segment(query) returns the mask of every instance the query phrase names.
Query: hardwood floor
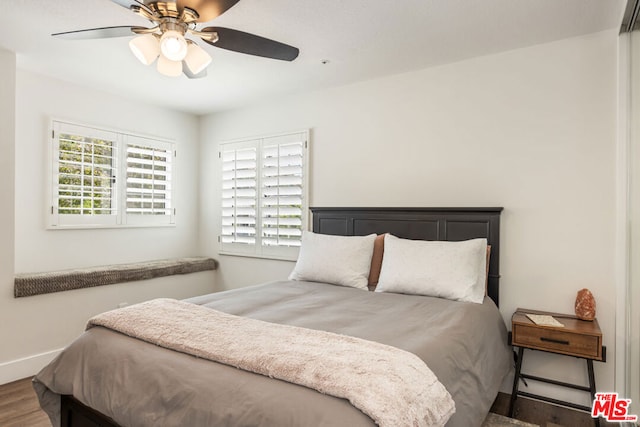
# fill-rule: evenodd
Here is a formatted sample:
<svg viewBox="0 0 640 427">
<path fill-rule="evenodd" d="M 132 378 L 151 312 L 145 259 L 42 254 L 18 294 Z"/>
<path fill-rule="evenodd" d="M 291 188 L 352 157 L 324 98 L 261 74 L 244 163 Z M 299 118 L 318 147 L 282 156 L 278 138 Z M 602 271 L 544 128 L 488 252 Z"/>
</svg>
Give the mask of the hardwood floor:
<svg viewBox="0 0 640 427">
<path fill-rule="evenodd" d="M 5 427 L 52 427 L 47 415 L 41 410 L 34 390 L 31 384 L 31 379 L 27 378 L 4 385 L 0 385 L 0 426 Z"/>
<path fill-rule="evenodd" d="M 593 418 L 587 413 L 553 405 L 527 398 L 518 397 L 515 405 L 514 416 L 518 420 L 540 425 L 542 427 L 593 427 L 595 424 Z M 502 415 L 507 416 L 509 407 L 510 395 L 503 393 L 499 393 L 491 409 L 492 412 Z M 618 423 L 608 423 L 604 419 L 600 419 L 600 427 L 618 427 Z"/>
<path fill-rule="evenodd" d="M 0 427 L 52 427 L 48 417 L 40 408 L 29 377 L 28 378 L 0 386 Z M 519 398 L 516 407 L 516 418 L 522 421 L 537 424 L 543 427 L 590 427 L 594 425 L 593 421 L 588 414 L 558 407 L 529 399 Z M 508 411 L 509 395 L 500 393 L 492 408 L 492 412 L 505 416 Z M 601 427 L 615 426 L 601 420 Z"/>
</svg>

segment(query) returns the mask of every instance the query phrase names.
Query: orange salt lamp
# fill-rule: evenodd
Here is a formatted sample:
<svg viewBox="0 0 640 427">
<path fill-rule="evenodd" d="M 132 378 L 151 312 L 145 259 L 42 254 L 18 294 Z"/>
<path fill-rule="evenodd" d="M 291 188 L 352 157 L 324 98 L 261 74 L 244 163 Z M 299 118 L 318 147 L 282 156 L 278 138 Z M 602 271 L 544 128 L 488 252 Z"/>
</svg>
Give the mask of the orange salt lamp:
<svg viewBox="0 0 640 427">
<path fill-rule="evenodd" d="M 596 305 L 595 300 L 592 294 L 589 290 L 585 288 L 578 291 L 575 303 L 575 313 L 578 318 L 582 320 L 591 321 L 595 319 L 596 313 Z"/>
</svg>

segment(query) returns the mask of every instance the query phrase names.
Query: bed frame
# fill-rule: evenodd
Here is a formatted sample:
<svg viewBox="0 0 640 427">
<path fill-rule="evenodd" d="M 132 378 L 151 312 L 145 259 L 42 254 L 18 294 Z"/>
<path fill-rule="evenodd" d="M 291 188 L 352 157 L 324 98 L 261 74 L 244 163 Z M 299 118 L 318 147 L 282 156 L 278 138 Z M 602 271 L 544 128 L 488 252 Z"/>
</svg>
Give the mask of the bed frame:
<svg viewBox="0 0 640 427">
<path fill-rule="evenodd" d="M 486 238 L 491 246 L 491 255 L 489 269 L 488 294 L 498 306 L 499 299 L 500 217 L 502 207 L 486 208 L 329 208 L 315 207 L 310 209 L 313 214 L 313 231 L 319 233 L 345 236 L 390 233 L 402 238 L 422 240 L 459 241 L 475 238 Z M 110 418 L 76 400 L 73 396 L 63 395 L 61 399 L 61 427 L 121 427 Z"/>
</svg>

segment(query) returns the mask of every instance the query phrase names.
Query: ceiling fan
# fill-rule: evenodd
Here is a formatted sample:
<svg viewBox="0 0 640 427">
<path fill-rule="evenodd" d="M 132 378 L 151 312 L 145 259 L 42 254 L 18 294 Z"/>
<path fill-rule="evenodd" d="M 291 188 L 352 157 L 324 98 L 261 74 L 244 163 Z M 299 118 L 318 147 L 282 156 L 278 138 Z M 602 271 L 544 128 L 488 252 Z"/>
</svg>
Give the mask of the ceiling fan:
<svg viewBox="0 0 640 427">
<path fill-rule="evenodd" d="M 206 68 L 211 62 L 211 56 L 194 41 L 184 36 L 196 37 L 213 46 L 232 51 L 269 58 L 287 61 L 292 61 L 299 55 L 299 50 L 292 46 L 238 30 L 214 26 L 197 29 L 198 24 L 211 21 L 235 5 L 240 0 L 172 0 L 166 1 L 144 0 L 110 0 L 147 19 L 152 23 L 152 27 L 124 26 L 117 26 L 79 30 L 52 34 L 52 36 L 68 39 L 86 39 L 120 37 L 139 35 L 130 41 L 129 46 L 136 57 L 145 65 L 151 65 L 157 58 L 157 71 L 168 76 L 178 76 L 183 73 L 190 78 L 200 78 L 206 76 Z"/>
</svg>

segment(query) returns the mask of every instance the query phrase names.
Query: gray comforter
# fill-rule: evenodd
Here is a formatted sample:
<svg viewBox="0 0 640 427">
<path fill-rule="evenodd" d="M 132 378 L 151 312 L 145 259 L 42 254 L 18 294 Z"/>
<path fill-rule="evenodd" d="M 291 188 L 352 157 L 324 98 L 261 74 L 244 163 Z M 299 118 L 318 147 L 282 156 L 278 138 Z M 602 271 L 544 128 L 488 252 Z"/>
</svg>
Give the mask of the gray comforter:
<svg viewBox="0 0 640 427">
<path fill-rule="evenodd" d="M 95 327 L 82 335 L 36 376 L 34 384 L 42 405 L 56 423 L 59 416 L 59 394 L 71 394 L 85 404 L 112 418 L 122 426 L 373 426 L 373 421 L 345 400 L 325 395 L 304 387 L 272 379 L 155 346 L 100 327 Z M 492 301 L 486 297 L 484 304 L 454 302 L 437 298 L 371 292 L 319 283 L 278 282 L 193 298 L 188 301 L 229 313 L 271 322 L 329 331 L 388 344 L 411 352 L 422 358 L 454 398 L 457 410 L 446 426 L 480 426 L 510 366 L 510 358 L 504 322 Z"/>
</svg>

